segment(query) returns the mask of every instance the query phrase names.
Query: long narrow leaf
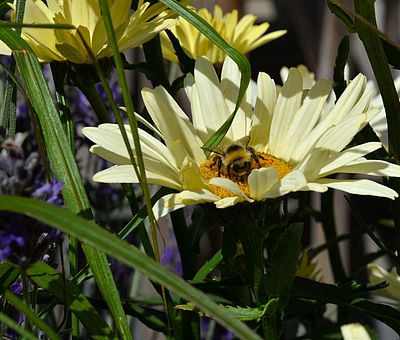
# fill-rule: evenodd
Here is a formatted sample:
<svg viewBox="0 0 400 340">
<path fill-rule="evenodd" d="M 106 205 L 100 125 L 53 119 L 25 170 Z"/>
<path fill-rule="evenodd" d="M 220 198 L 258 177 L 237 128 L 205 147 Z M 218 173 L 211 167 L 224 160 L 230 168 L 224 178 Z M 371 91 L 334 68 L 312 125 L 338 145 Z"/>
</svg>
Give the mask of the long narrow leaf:
<svg viewBox="0 0 400 340">
<path fill-rule="evenodd" d="M 87 244 L 93 246 L 133 268 L 139 270 L 151 280 L 159 283 L 173 291 L 184 299 L 195 304 L 200 310 L 209 315 L 243 339 L 261 339 L 257 335 L 241 322 L 233 318 L 224 311 L 224 309 L 217 305 L 206 295 L 199 291 L 182 279 L 167 270 L 155 261 L 144 254 L 141 251 L 98 226 L 94 223 L 86 220 L 70 212 L 42 202 L 27 198 L 14 196 L 0 195 L 0 210 L 10 211 L 27 215 L 73 236 Z"/>
<path fill-rule="evenodd" d="M 234 111 L 227 120 L 209 139 L 204 145 L 204 147 L 209 147 L 218 145 L 226 134 L 230 126 L 241 103 L 249 83 L 251 76 L 251 70 L 250 65 L 246 57 L 241 53 L 231 46 L 218 34 L 214 28 L 210 26 L 207 22 L 196 13 L 188 8 L 180 2 L 173 0 L 159 0 L 164 4 L 193 25 L 203 34 L 228 55 L 236 62 L 241 72 L 241 79 L 239 92 Z"/>
<path fill-rule="evenodd" d="M 48 325 L 40 318 L 36 314 L 32 309 L 28 306 L 18 297 L 9 291 L 5 291 L 4 297 L 8 302 L 14 306 L 14 308 L 24 315 L 26 319 L 27 319 L 33 324 L 34 324 L 47 335 L 49 339 L 59 339 L 59 337 L 53 329 Z"/>
<path fill-rule="evenodd" d="M 6 325 L 17 332 L 26 339 L 31 340 L 37 340 L 37 338 L 20 325 L 7 315 L 3 313 L 0 310 L 0 323 Z"/>
<path fill-rule="evenodd" d="M 92 216 L 89 203 L 72 150 L 68 147 L 69 143 L 62 126 L 58 112 L 54 104 L 45 78 L 38 60 L 32 52 L 28 44 L 9 28 L 1 28 L 0 33 L 0 38 L 12 49 L 21 75 L 23 79 L 31 103 L 38 115 L 51 165 L 56 177 L 64 183 L 63 195 L 68 207 L 73 212 L 91 218 Z M 94 248 L 83 245 L 83 249 L 101 292 L 109 307 L 111 313 L 119 329 L 126 329 L 127 322 L 122 307 L 118 291 L 105 255 Z"/>
<path fill-rule="evenodd" d="M 100 315 L 94 308 L 89 301 L 76 285 L 64 279 L 61 274 L 51 267 L 42 262 L 38 262 L 27 268 L 27 276 L 38 285 L 54 295 L 67 306 L 70 311 L 74 313 L 86 328 L 93 338 L 100 339 L 108 339 L 112 338 L 116 339 L 112 331 Z"/>
<path fill-rule="evenodd" d="M 385 323 L 398 333 L 400 333 L 400 312 L 394 308 L 388 305 L 375 303 L 368 300 L 352 294 L 343 288 L 330 284 L 322 283 L 303 278 L 296 277 L 292 289 L 292 296 L 314 300 L 324 303 L 332 303 L 340 306 L 344 306 L 352 309 L 370 317 L 373 317 Z"/>
</svg>

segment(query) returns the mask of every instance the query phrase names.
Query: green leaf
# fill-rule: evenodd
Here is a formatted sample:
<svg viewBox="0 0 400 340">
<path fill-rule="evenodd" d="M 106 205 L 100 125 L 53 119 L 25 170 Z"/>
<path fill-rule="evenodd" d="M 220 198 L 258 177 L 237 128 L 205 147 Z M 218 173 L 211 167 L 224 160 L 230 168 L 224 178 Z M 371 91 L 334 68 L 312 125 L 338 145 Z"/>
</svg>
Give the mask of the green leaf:
<svg viewBox="0 0 400 340">
<path fill-rule="evenodd" d="M 239 108 L 251 78 L 251 70 L 249 62 L 245 56 L 231 46 L 202 18 L 198 14 L 191 10 L 181 3 L 174 0 L 159 0 L 164 4 L 193 25 L 203 34 L 235 61 L 239 68 L 241 73 L 241 79 L 239 92 L 234 111 L 227 120 L 209 139 L 204 145 L 205 148 L 218 145 L 220 143 L 227 132 Z"/>
<path fill-rule="evenodd" d="M 57 271 L 43 262 L 36 262 L 27 269 L 27 276 L 39 286 L 48 291 L 58 298 L 70 311 L 74 313 L 86 328 L 93 338 L 100 339 L 117 339 L 107 324 L 85 296 L 75 284 L 69 282 Z"/>
<path fill-rule="evenodd" d="M 24 315 L 26 319 L 30 321 L 31 323 L 36 325 L 39 329 L 45 333 L 49 339 L 60 339 L 54 330 L 39 317 L 37 315 L 35 311 L 31 309 L 27 304 L 18 297 L 9 291 L 4 292 L 4 298 L 11 304 L 12 304 L 14 308 Z"/>
<path fill-rule="evenodd" d="M 31 340 L 37 340 L 37 337 L 32 334 L 23 327 L 21 326 L 11 318 L 7 315 L 3 313 L 0 310 L 0 324 L 3 324 L 12 329 L 22 336 L 26 339 Z"/>
<path fill-rule="evenodd" d="M 78 167 L 66 136 L 48 86 L 47 81 L 44 77 L 40 64 L 27 43 L 9 28 L 4 27 L 0 31 L 0 38 L 12 49 L 30 101 L 37 114 L 42 130 L 48 154 L 52 168 L 58 180 L 64 183 L 63 196 L 68 207 L 73 212 L 88 218 L 92 218 L 89 202 L 81 179 Z M 105 255 L 93 248 L 83 245 L 83 249 L 90 265 L 98 286 L 107 303 L 119 330 L 128 329 L 127 321 L 121 304 L 120 297 Z"/>
<path fill-rule="evenodd" d="M 270 312 L 275 313 L 276 305 L 280 299 L 270 299 L 266 305 L 262 305 L 259 307 L 241 307 L 235 306 L 237 307 L 227 305 L 225 306 L 220 305 L 225 308 L 226 312 L 237 319 L 243 321 L 248 321 L 257 320 L 263 317 L 266 313 Z M 196 312 L 201 316 L 207 316 L 197 310 L 196 306 L 192 303 L 188 303 L 186 304 L 176 305 L 175 308 L 179 310 L 191 311 Z"/>
<path fill-rule="evenodd" d="M 5 290 L 9 289 L 10 285 L 16 281 L 20 274 L 20 273 L 19 269 L 15 267 L 10 264 L 5 262 L 0 264 L 0 294 L 4 292 Z"/>
<path fill-rule="evenodd" d="M 95 247 L 127 265 L 140 271 L 150 279 L 160 284 L 173 291 L 184 299 L 195 304 L 200 310 L 209 315 L 240 337 L 247 339 L 260 339 L 259 336 L 252 331 L 245 325 L 227 314 L 224 309 L 215 304 L 208 296 L 199 291 L 182 279 L 170 272 L 155 261 L 144 254 L 138 249 L 118 238 L 95 224 L 67 211 L 45 203 L 22 197 L 0 195 L 0 210 L 10 211 L 27 215 L 73 236 L 85 243 Z"/>
<path fill-rule="evenodd" d="M 231 315 L 240 320 L 245 321 L 257 320 L 263 317 L 267 313 L 273 312 L 271 313 L 276 313 L 276 306 L 280 300 L 275 298 L 274 299 L 270 299 L 266 305 L 258 307 L 241 307 L 225 306 L 226 309 Z"/>
<path fill-rule="evenodd" d="M 388 325 L 390 327 L 395 331 L 400 334 L 400 311 L 388 305 L 371 302 L 364 298 L 352 294 L 345 289 L 331 284 L 322 283 L 310 280 L 304 278 L 296 277 L 292 289 L 292 296 L 318 301 L 324 303 L 330 303 L 349 308 L 361 313 L 369 317 L 373 317 Z"/>
<path fill-rule="evenodd" d="M 334 14 L 344 22 L 350 31 L 352 31 L 354 26 L 354 21 L 351 15 L 347 9 L 338 1 L 334 0 L 328 0 L 327 4 L 332 13 Z"/>
<path fill-rule="evenodd" d="M 391 40 L 385 37 L 381 37 L 381 40 L 384 51 L 387 59 L 390 64 L 395 68 L 399 70 L 400 70 L 400 50 L 399 45 L 395 43 Z"/>
<path fill-rule="evenodd" d="M 337 100 L 341 96 L 347 85 L 345 78 L 345 66 L 346 66 L 349 54 L 350 46 L 349 35 L 344 36 L 339 45 L 338 50 L 337 56 L 335 62 L 333 78 L 334 82 L 334 89 Z"/>
<path fill-rule="evenodd" d="M 374 1 L 368 0 L 354 0 L 354 8 L 357 13 L 356 28 L 358 34 L 365 48 L 380 90 L 385 109 L 388 127 L 389 151 L 389 155 L 395 163 L 400 164 L 400 104 L 398 95 L 393 81 L 393 77 L 384 52 L 376 22 L 375 14 Z M 400 200 L 398 197 L 393 203 L 392 209 L 397 242 L 396 249 L 400 249 Z M 395 191 L 400 192 L 400 182 L 399 178 L 389 178 L 389 184 Z M 400 267 L 396 267 L 399 271 Z"/>
<path fill-rule="evenodd" d="M 3 15 L 9 11 L 10 10 L 10 6 L 9 5 L 10 1 L 8 0 L 0 0 L 0 16 L 3 17 Z"/>
<path fill-rule="evenodd" d="M 328 0 L 328 6 L 333 14 L 334 14 L 344 22 L 347 26 L 350 32 L 359 32 L 355 24 L 355 20 L 361 23 L 380 38 L 387 59 L 390 64 L 395 68 L 400 69 L 400 46 L 394 41 L 388 37 L 385 33 L 381 31 L 369 21 L 367 20 L 356 12 L 346 7 L 337 0 Z M 373 2 L 368 4 L 367 1 L 363 1 L 362 5 L 368 6 L 373 9 Z"/>
<path fill-rule="evenodd" d="M 221 263 L 223 259 L 222 250 L 219 250 L 213 255 L 211 259 L 205 262 L 202 266 L 197 272 L 191 283 L 196 283 L 203 282 L 208 275 L 210 273 Z"/>
<path fill-rule="evenodd" d="M 281 334 L 283 327 L 284 308 L 286 307 L 296 271 L 301 245 L 301 237 L 304 226 L 300 223 L 289 225 L 278 239 L 275 247 L 272 252 L 271 258 L 268 261 L 268 265 L 266 274 L 269 299 L 277 299 L 270 307 L 270 309 L 263 320 L 264 335 L 268 338 L 273 338 Z"/>
<path fill-rule="evenodd" d="M 300 222 L 289 226 L 279 238 L 273 251 L 271 258 L 268 262 L 267 274 L 268 280 L 268 291 L 270 297 L 279 297 L 284 299 L 288 299 L 293 280 L 296 272 L 299 255 L 301 247 L 301 237 L 303 229 L 303 225 Z"/>
</svg>

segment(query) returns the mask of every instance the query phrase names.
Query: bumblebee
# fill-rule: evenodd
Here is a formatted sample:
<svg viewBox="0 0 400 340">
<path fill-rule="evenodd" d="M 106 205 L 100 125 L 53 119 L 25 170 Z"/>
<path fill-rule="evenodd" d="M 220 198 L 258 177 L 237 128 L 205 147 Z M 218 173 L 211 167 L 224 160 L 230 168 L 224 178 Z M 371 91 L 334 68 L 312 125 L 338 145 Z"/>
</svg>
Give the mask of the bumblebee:
<svg viewBox="0 0 400 340">
<path fill-rule="evenodd" d="M 251 172 L 252 168 L 253 160 L 256 162 L 259 168 L 261 167 L 258 157 L 254 149 L 248 146 L 250 140 L 250 136 L 247 136 L 235 141 L 224 149 L 220 147 L 216 147 L 204 148 L 205 150 L 210 151 L 216 154 L 215 156 L 216 165 L 218 169 L 218 177 L 220 177 L 222 168 L 226 173 L 228 178 L 238 178 L 240 179 L 247 175 Z"/>
</svg>

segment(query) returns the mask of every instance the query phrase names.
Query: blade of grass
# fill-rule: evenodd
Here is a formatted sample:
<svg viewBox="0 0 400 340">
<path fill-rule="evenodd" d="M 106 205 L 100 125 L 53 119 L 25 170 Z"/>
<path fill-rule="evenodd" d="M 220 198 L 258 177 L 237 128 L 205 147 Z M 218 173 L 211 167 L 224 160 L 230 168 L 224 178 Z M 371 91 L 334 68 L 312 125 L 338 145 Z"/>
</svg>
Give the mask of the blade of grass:
<svg viewBox="0 0 400 340">
<path fill-rule="evenodd" d="M 27 274 L 33 282 L 55 296 L 71 311 L 75 314 L 82 323 L 93 338 L 102 339 L 108 339 L 112 338 L 117 339 L 113 334 L 113 332 L 101 316 L 75 284 L 71 283 L 62 277 L 61 273 L 46 264 L 42 262 L 36 262 L 27 269 Z"/>
<path fill-rule="evenodd" d="M 155 227 L 156 223 L 152 208 L 151 197 L 147 181 L 143 157 L 138 130 L 138 124 L 135 115 L 134 108 L 130 92 L 128 86 L 118 45 L 116 38 L 110 13 L 108 9 L 108 4 L 106 0 L 99 0 L 99 5 L 102 12 L 104 23 L 111 48 L 121 88 L 123 98 L 127 112 L 127 114 L 135 149 L 136 159 L 134 157 L 129 143 L 125 142 L 132 164 L 135 165 L 135 159 L 139 171 L 134 167 L 142 190 L 146 206 L 148 216 L 154 249 L 154 253 L 157 263 L 161 261 L 160 257 L 157 232 Z M 164 304 L 166 312 L 173 309 L 168 305 L 166 293 L 163 287 L 161 287 Z M 122 123 L 122 121 L 117 121 L 121 131 L 125 129 Z"/>
<path fill-rule="evenodd" d="M 89 202 L 81 179 L 78 167 L 71 150 L 68 146 L 68 140 L 63 130 L 62 125 L 41 68 L 37 59 L 26 42 L 15 34 L 10 28 L 1 28 L 0 33 L 0 38 L 13 50 L 18 67 L 32 105 L 38 115 L 52 168 L 57 178 L 64 183 L 63 196 L 68 207 L 71 211 L 91 219 L 92 215 Z M 83 244 L 83 249 L 96 280 L 98 286 L 109 307 L 110 311 L 117 326 L 124 336 L 129 337 L 126 333 L 129 329 L 121 303 L 118 291 L 109 266 L 107 257 L 95 249 Z"/>
<path fill-rule="evenodd" d="M 13 305 L 13 307 L 21 313 L 24 314 L 25 318 L 29 320 L 32 324 L 34 324 L 47 335 L 49 339 L 61 339 L 52 328 L 40 318 L 36 314 L 36 313 L 19 298 L 15 295 L 9 291 L 5 291 L 3 296 L 9 303 Z"/>
<path fill-rule="evenodd" d="M 64 209 L 59 208 L 40 201 L 22 197 L 0 195 L 0 210 L 9 211 L 27 215 L 62 231 L 77 238 L 82 242 L 97 248 L 132 268 L 140 271 L 150 279 L 163 285 L 173 291 L 184 299 L 189 302 L 193 302 L 199 309 L 219 322 L 238 336 L 244 339 L 260 339 L 260 337 L 251 330 L 244 324 L 230 316 L 224 309 L 213 302 L 209 297 L 166 269 L 136 248 L 95 224 L 94 222 L 86 220 Z"/>
<path fill-rule="evenodd" d="M 366 20 L 362 20 L 356 19 L 355 26 L 357 32 L 365 48 L 380 90 L 385 109 L 388 126 L 389 150 L 389 156 L 398 164 L 400 164 L 400 103 L 393 79 L 380 38 L 376 28 L 377 27 L 373 0 L 354 0 L 354 6 L 356 13 Z M 397 242 L 397 251 L 400 252 L 400 200 L 398 197 L 392 204 L 393 217 L 395 222 L 395 226 Z M 392 188 L 400 193 L 400 180 L 397 178 L 390 178 L 389 183 Z M 376 29 L 371 29 L 370 25 L 366 25 L 365 21 L 372 25 Z M 397 264 L 397 271 L 400 272 L 400 266 Z"/>
<path fill-rule="evenodd" d="M 0 322 L 10 328 L 14 330 L 26 339 L 31 340 L 37 340 L 37 337 L 33 335 L 7 315 L 0 311 Z"/>
<path fill-rule="evenodd" d="M 209 139 L 203 146 L 206 147 L 217 146 L 221 141 L 227 132 L 239 108 L 249 83 L 251 76 L 251 70 L 250 65 L 246 57 L 227 43 L 216 31 L 215 29 L 196 13 L 188 8 L 180 2 L 173 0 L 160 0 L 160 2 L 164 4 L 193 25 L 203 34 L 228 55 L 236 62 L 240 70 L 242 76 L 241 77 L 240 87 L 236 104 L 236 106 L 233 112 L 227 120 Z"/>
</svg>

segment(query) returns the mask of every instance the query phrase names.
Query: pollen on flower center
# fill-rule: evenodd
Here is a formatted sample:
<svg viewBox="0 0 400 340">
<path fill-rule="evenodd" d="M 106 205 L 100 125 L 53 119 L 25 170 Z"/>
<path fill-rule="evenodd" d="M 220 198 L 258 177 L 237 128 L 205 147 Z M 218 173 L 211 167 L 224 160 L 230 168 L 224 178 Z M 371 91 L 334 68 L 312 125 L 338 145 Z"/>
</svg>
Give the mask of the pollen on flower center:
<svg viewBox="0 0 400 340">
<path fill-rule="evenodd" d="M 292 171 L 292 167 L 284 161 L 270 154 L 259 152 L 255 152 L 258 159 L 258 163 L 253 158 L 251 162 L 251 167 L 245 175 L 237 175 L 234 171 L 230 171 L 228 177 L 228 172 L 226 164 L 223 162 L 221 157 L 217 155 L 212 155 L 199 165 L 201 176 L 208 182 L 211 178 L 219 177 L 228 178 L 237 184 L 246 195 L 250 196 L 250 192 L 247 179 L 252 170 L 262 168 L 273 168 L 277 171 L 277 175 L 279 179 L 283 178 L 287 174 Z M 213 185 L 211 185 L 213 192 L 220 197 L 231 197 L 235 195 L 227 190 Z"/>
</svg>

